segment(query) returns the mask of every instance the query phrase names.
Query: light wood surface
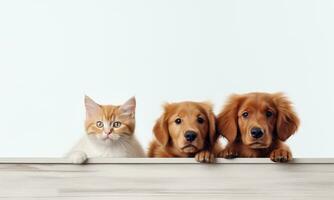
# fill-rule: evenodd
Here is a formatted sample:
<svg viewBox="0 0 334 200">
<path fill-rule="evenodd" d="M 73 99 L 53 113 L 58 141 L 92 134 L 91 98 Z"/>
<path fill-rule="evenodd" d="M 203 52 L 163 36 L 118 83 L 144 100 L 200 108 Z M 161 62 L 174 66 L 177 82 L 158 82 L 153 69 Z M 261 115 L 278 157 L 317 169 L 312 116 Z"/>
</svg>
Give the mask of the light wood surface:
<svg viewBox="0 0 334 200">
<path fill-rule="evenodd" d="M 0 199 L 93 199 L 97 200 L 104 199 L 193 199 L 300 199 L 306 200 L 311 199 L 334 199 L 334 159 L 295 159 L 293 163 L 285 164 L 272 163 L 269 159 L 237 159 L 231 160 L 219 159 L 217 164 L 199 164 L 190 159 L 154 159 L 150 158 L 140 159 L 91 159 L 87 165 L 71 165 L 66 159 L 44 158 L 0 158 Z"/>
<path fill-rule="evenodd" d="M 192 158 L 90 158 L 87 163 L 90 164 L 201 164 L 196 161 Z M 20 158 L 18 157 L 14 158 L 10 157 L 6 158 L 7 157 L 0 157 L 0 164 L 15 164 L 13 163 L 22 164 L 71 164 L 70 160 L 63 158 L 52 158 L 34 157 L 28 158 L 30 157 L 24 157 Z M 216 164 L 278 164 L 273 162 L 269 159 L 263 158 L 245 158 L 227 159 L 220 158 L 216 159 Z M 334 164 L 334 158 L 297 158 L 286 164 Z"/>
</svg>

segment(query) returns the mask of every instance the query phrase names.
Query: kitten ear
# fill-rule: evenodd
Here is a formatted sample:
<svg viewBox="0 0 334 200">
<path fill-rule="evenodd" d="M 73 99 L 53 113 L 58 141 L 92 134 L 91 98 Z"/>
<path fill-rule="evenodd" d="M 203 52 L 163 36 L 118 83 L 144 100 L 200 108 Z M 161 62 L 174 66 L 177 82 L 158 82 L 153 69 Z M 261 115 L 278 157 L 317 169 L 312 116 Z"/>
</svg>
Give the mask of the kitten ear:
<svg viewBox="0 0 334 200">
<path fill-rule="evenodd" d="M 92 117 L 100 114 L 101 109 L 100 105 L 95 102 L 89 97 L 86 94 L 85 96 L 85 101 L 86 115 L 87 119 L 88 117 Z"/>
<path fill-rule="evenodd" d="M 136 104 L 136 100 L 135 97 L 132 97 L 122 105 L 120 107 L 121 112 L 122 110 L 122 115 L 126 115 L 129 116 L 134 117 L 135 113 Z"/>
</svg>

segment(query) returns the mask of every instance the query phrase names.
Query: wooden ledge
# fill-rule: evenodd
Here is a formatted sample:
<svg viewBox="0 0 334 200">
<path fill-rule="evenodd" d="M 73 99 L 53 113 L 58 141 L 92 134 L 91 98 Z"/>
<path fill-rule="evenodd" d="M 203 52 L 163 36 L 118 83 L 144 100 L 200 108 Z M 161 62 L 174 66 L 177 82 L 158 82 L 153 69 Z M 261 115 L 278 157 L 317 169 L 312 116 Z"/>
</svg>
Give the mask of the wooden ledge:
<svg viewBox="0 0 334 200">
<path fill-rule="evenodd" d="M 90 158 L 87 163 L 90 164 L 200 164 L 194 160 L 196 159 L 190 158 Z M 4 158 L 0 158 L 0 164 L 21 164 L 19 163 L 26 164 L 72 164 L 69 160 L 65 158 L 45 158 L 39 157 L 27 158 L 29 157 L 23 158 L 8 158 L 2 157 Z M 244 158 L 228 159 L 218 158 L 216 161 L 217 164 L 273 164 L 274 162 L 267 158 Z M 296 158 L 288 164 L 334 164 L 334 158 Z"/>
<path fill-rule="evenodd" d="M 199 164 L 193 158 L 90 158 L 87 165 L 79 165 L 71 164 L 67 158 L 36 158 L 0 158 L 0 199 L 21 200 L 51 200 L 67 200 L 92 199 L 97 200 L 158 199 L 187 199 L 198 200 L 231 199 L 238 200 L 263 199 L 308 200 L 320 199 L 325 200 L 334 200 L 334 158 L 297 158 L 288 164 L 277 164 L 266 158 L 239 158 L 231 160 L 223 159 L 217 159 L 217 164 Z"/>
</svg>

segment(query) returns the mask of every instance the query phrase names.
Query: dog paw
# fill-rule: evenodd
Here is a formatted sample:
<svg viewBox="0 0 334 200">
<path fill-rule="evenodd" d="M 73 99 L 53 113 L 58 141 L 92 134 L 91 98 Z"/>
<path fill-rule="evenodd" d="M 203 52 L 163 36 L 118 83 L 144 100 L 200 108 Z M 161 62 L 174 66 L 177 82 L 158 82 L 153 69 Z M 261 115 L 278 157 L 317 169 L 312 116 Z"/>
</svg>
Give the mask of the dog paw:
<svg viewBox="0 0 334 200">
<path fill-rule="evenodd" d="M 273 151 L 272 151 L 270 155 L 270 159 L 275 162 L 287 162 L 292 160 L 292 155 L 290 151 L 283 149 L 277 149 Z"/>
<path fill-rule="evenodd" d="M 218 154 L 218 157 L 226 158 L 227 159 L 231 159 L 235 158 L 239 156 L 238 152 L 233 149 L 229 148 L 227 148 L 225 149 Z"/>
<path fill-rule="evenodd" d="M 206 151 L 202 151 L 196 154 L 195 157 L 196 161 L 203 163 L 213 163 L 215 162 L 215 158 L 214 154 L 209 151 L 205 150 Z"/>
<path fill-rule="evenodd" d="M 77 151 L 77 152 L 72 153 L 70 156 L 70 161 L 74 164 L 82 164 L 86 162 L 87 161 L 87 157 L 86 153 Z"/>
</svg>

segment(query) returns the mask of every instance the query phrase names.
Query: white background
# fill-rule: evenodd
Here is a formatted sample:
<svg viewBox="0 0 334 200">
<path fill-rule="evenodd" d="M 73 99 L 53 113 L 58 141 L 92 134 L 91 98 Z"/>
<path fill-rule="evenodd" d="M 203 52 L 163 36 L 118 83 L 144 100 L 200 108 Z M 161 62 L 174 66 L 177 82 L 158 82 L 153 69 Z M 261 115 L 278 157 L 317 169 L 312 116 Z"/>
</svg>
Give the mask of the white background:
<svg viewBox="0 0 334 200">
<path fill-rule="evenodd" d="M 85 93 L 100 103 L 120 104 L 133 95 L 137 96 L 137 136 L 145 147 L 153 135 L 151 130 L 155 120 L 162 113 L 161 104 L 168 101 L 193 100 L 211 100 L 215 105 L 215 111 L 218 112 L 229 94 L 254 91 L 285 92 L 295 104 L 302 123 L 299 132 L 288 141 L 296 157 L 334 157 L 333 141 L 334 91 L 332 87 L 334 83 L 334 1 L 270 1 L 266 0 L 260 1 L 126 1 L 0 1 L 0 156 L 62 156 L 84 134 L 83 127 L 84 112 L 83 99 Z"/>
</svg>

